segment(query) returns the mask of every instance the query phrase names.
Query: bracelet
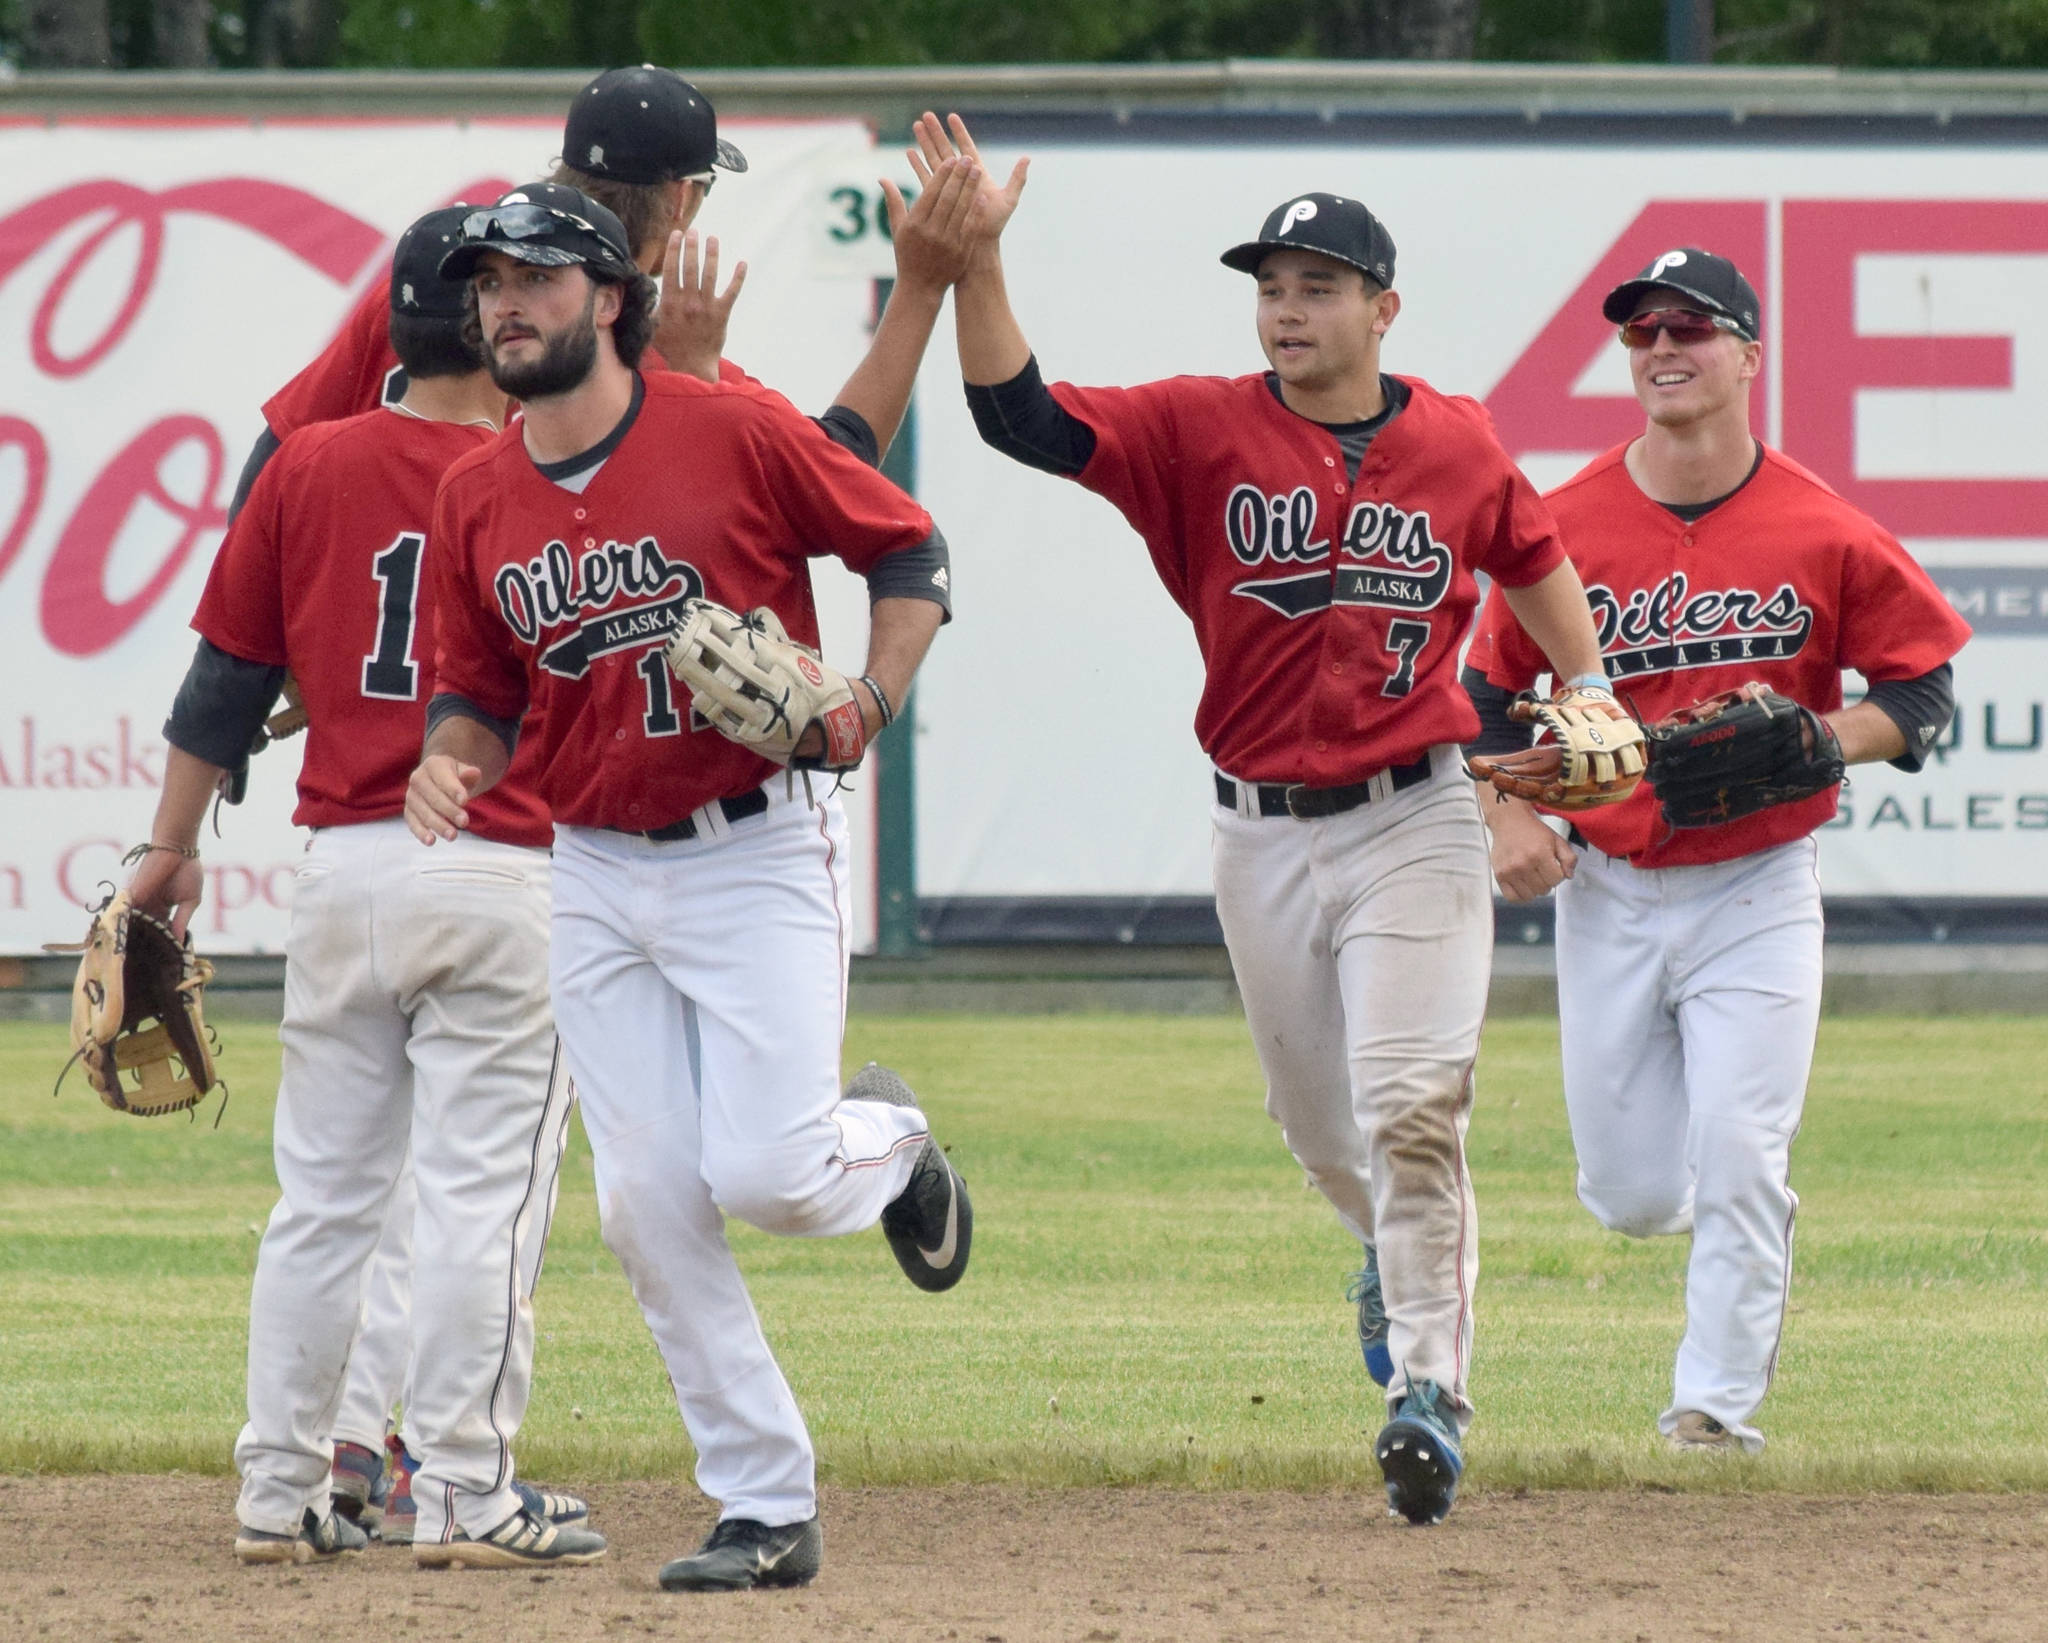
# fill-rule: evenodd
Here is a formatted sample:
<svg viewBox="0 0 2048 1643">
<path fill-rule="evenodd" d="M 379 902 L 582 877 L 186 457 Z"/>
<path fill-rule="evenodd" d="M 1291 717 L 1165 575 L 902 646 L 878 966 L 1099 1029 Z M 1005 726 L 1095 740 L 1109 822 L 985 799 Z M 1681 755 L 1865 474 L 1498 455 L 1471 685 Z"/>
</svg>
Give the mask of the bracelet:
<svg viewBox="0 0 2048 1643">
<path fill-rule="evenodd" d="M 874 697 L 881 715 L 882 726 L 885 728 L 895 721 L 896 714 L 889 698 L 877 681 L 871 675 L 861 675 L 860 680 L 870 691 Z"/>
<path fill-rule="evenodd" d="M 197 847 L 190 848 L 180 845 L 152 841 L 135 846 L 123 859 L 124 866 L 140 861 L 146 854 L 155 851 L 176 854 L 186 859 L 196 861 L 201 859 L 201 852 Z"/>
</svg>

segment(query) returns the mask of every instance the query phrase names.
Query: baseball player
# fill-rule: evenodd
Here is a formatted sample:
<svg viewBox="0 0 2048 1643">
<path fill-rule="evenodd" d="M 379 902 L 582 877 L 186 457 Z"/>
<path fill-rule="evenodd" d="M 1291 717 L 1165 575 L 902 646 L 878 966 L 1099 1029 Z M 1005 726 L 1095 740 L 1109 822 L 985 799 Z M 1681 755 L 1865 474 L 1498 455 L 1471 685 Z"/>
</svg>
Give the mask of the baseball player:
<svg viewBox="0 0 2048 1643">
<path fill-rule="evenodd" d="M 470 217 L 443 271 L 473 277 L 475 323 L 498 386 L 524 403 L 522 421 L 446 476 L 436 506 L 437 692 L 406 818 L 434 856 L 463 840 L 512 760 L 532 757 L 557 829 L 550 965 L 555 1011 L 593 1152 L 601 1220 L 661 1351 L 698 1456 L 697 1482 L 723 1509 L 703 1549 L 663 1567 L 664 1588 L 694 1590 L 805 1584 L 822 1561 L 811 1443 L 723 1235 L 724 1214 L 785 1235 L 832 1237 L 882 1222 L 899 1261 L 921 1288 L 948 1289 L 965 1271 L 973 1227 L 968 1199 L 907 1088 L 877 1067 L 839 1088 L 850 918 L 845 816 L 831 793 L 702 724 L 674 684 L 663 652 L 685 603 L 702 596 L 743 611 L 767 607 L 801 643 L 817 640 L 807 558 L 830 551 L 868 579 L 873 605 L 868 669 L 834 726 L 842 768 L 886 722 L 947 611 L 945 544 L 922 509 L 768 390 L 635 369 L 651 330 L 654 293 L 614 215 L 579 193 L 554 185 L 522 189 Z M 813 722 L 797 755 L 822 741 Z"/>
<path fill-rule="evenodd" d="M 1393 239 L 1363 203 L 1326 192 L 1289 198 L 1221 262 L 1256 281 L 1256 330 L 1270 369 L 1233 379 L 1178 377 L 1130 389 L 1045 386 L 1005 296 L 998 238 L 1025 180 L 1022 162 L 1005 188 L 985 183 L 978 209 L 986 245 L 955 294 L 961 360 L 981 436 L 1011 458 L 1076 480 L 1113 502 L 1144 538 L 1162 582 L 1193 623 L 1207 671 L 1194 729 L 1215 766 L 1213 867 L 1218 909 L 1276 1118 L 1292 1153 L 1362 1245 L 1383 1289 L 1388 1331 L 1387 1423 L 1375 1443 L 1393 1512 L 1417 1525 L 1439 1521 L 1450 1508 L 1461 1469 L 1478 1245 L 1464 1139 L 1490 964 L 1492 917 L 1483 834 L 1456 745 L 1474 725 L 1455 671 L 1483 569 L 1502 583 L 1564 677 L 1593 684 L 1598 657 L 1586 604 L 1538 497 L 1501 451 L 1479 407 L 1381 369 L 1381 342 L 1399 312 Z M 973 149 L 957 116 L 949 133 L 929 114 L 916 125 L 923 165 Z"/>
<path fill-rule="evenodd" d="M 524 1412 L 533 1353 L 527 1292 L 569 1112 L 548 1012 L 543 960 L 551 826 L 522 769 L 477 807 L 470 834 L 450 857 L 429 857 L 407 837 L 400 815 L 432 683 L 432 588 L 422 584 L 426 521 L 443 468 L 494 436 L 502 400 L 462 335 L 461 292 L 436 273 L 461 212 L 423 217 L 397 243 L 390 334 L 410 381 L 398 405 L 293 434 L 263 473 L 216 560 L 194 623 L 202 639 L 165 730 L 171 749 L 152 837 L 130 888 L 137 906 L 176 912 L 180 930 L 200 897 L 197 831 L 219 775 L 243 757 L 289 669 L 309 719 L 296 822 L 314 830 L 294 881 L 274 1154 L 282 1194 L 260 1247 L 251 1303 L 247 1424 L 240 1437 L 237 1556 L 245 1563 L 319 1562 L 362 1549 L 364 1532 L 329 1511 L 330 1434 L 369 1262 L 410 1147 L 417 1187 L 416 1330 L 420 1360 L 407 1415 L 423 1456 L 419 1494 L 450 1545 L 419 1561 L 491 1566 L 592 1563 L 606 1551 L 602 1535 L 551 1520 L 548 1500 L 515 1480 L 510 1444 Z M 556 1499 L 568 1518 L 584 1517 L 582 1503 Z"/>
<path fill-rule="evenodd" d="M 1605 1226 L 1636 1237 L 1690 1232 L 1685 1332 L 1660 1430 L 1676 1448 L 1758 1451 L 1765 1439 L 1752 1423 L 1775 1369 L 1788 1287 L 1795 1199 L 1788 1172 L 1815 1040 L 1822 984 L 1822 913 L 1813 832 L 1835 813 L 1837 765 L 1814 795 L 1718 825 L 1672 829 L 1649 784 L 1621 804 L 1577 814 L 1568 837 L 1548 828 L 1529 803 L 1488 792 L 1483 806 L 1502 892 L 1520 902 L 1557 891 L 1557 964 L 1565 1085 L 1582 1201 Z M 1647 422 L 1643 435 L 1603 455 L 1547 497 L 1595 609 L 1607 672 L 1641 716 L 1653 721 L 1697 698 L 1758 681 L 1815 711 L 1845 764 L 1882 760 L 1917 771 L 1954 712 L 1949 664 L 1969 631 L 1929 579 L 1883 529 L 1750 431 L 1749 395 L 1762 361 L 1757 293 L 1731 262 L 1695 247 L 1667 252 L 1605 297 L 1604 317 L 1617 323 Z M 1507 693 L 1531 684 L 1546 665 L 1513 606 L 1491 601 L 1463 675 L 1486 727 L 1479 752 L 1526 745 L 1526 733 L 1506 720 Z M 1843 708 L 1841 670 L 1855 667 L 1871 682 L 1866 700 Z M 1654 730 L 1649 782 L 1659 779 Z"/>
<path fill-rule="evenodd" d="M 563 161 L 549 179 L 588 193 L 622 219 L 642 271 L 663 278 L 663 293 L 652 350 L 642 368 L 686 370 L 710 380 L 751 380 L 722 355 L 727 320 L 744 280 L 743 262 L 724 291 L 718 290 L 719 248 L 715 236 L 701 243 L 691 228 L 720 170 L 746 172 L 745 155 L 719 134 L 709 98 L 668 69 L 645 65 L 606 71 L 583 88 L 571 105 L 563 135 Z M 907 409 L 918 368 L 946 292 L 964 268 L 964 220 L 956 208 L 973 200 L 971 188 L 947 188 L 950 170 L 907 206 L 893 181 L 882 180 L 896 264 L 896 283 L 864 359 L 819 421 L 828 434 L 875 465 L 890 446 Z M 403 393 L 403 374 L 383 332 L 387 295 L 380 285 L 368 289 L 327 347 L 263 406 L 265 425 L 243 468 L 231 514 L 282 439 L 298 427 L 364 412 Z"/>
<path fill-rule="evenodd" d="M 746 271 L 742 263 L 726 290 L 718 290 L 718 242 L 687 233 L 720 169 L 744 173 L 748 161 L 732 143 L 718 136 L 714 109 L 702 92 L 667 69 L 642 66 L 600 74 L 576 95 L 563 132 L 564 153 L 579 162 L 558 167 L 554 179 L 585 188 L 623 218 L 641 270 L 664 277 L 656 340 L 670 355 L 650 354 L 645 367 L 686 369 L 711 380 L 751 381 L 722 355 L 726 323 Z M 894 183 L 884 179 L 897 271 L 896 286 L 862 363 L 818 422 L 831 437 L 877 466 L 903 420 L 923 353 L 945 293 L 965 266 L 965 209 L 974 198 L 971 179 L 949 167 L 907 207 Z M 398 1543 L 411 1536 L 412 1500 L 405 1476 L 413 1457 L 393 1438 L 388 1474 L 384 1436 L 403 1389 L 408 1350 L 407 1234 L 412 1222 L 409 1173 L 394 1196 L 389 1227 L 372 1266 L 363 1319 L 335 1429 L 335 1499 L 340 1509 Z M 265 426 L 241 474 L 231 518 L 280 442 L 297 428 L 366 412 L 403 395 L 406 375 L 387 338 L 388 280 L 368 289 L 328 347 L 264 405 Z M 239 796 L 239 772 L 226 790 Z"/>
</svg>

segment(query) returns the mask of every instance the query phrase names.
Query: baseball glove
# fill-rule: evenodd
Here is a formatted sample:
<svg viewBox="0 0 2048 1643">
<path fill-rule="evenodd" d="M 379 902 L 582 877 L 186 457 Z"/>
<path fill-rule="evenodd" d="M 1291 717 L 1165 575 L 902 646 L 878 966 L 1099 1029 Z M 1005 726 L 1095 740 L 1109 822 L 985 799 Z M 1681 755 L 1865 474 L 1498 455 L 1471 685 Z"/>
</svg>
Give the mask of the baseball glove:
<svg viewBox="0 0 2048 1643">
<path fill-rule="evenodd" d="M 72 1037 L 75 1061 L 82 1061 L 91 1084 L 108 1107 L 144 1117 L 192 1109 L 217 1081 L 200 999 L 214 969 L 161 921 L 131 907 L 126 891 L 114 893 L 94 914 L 73 988 Z"/>
<path fill-rule="evenodd" d="M 1475 779 L 1487 780 L 1502 793 L 1568 812 L 1620 802 L 1632 795 L 1645 769 L 1644 734 L 1633 718 L 1603 689 L 1562 687 L 1546 701 L 1524 692 L 1508 706 L 1511 719 L 1540 726 L 1549 737 L 1528 749 L 1497 757 L 1472 757 L 1469 767 Z"/>
<path fill-rule="evenodd" d="M 1843 780 L 1845 765 L 1836 734 L 1818 715 L 1758 682 L 1693 703 L 1648 727 L 1648 779 L 1667 822 L 1674 828 L 1709 827 L 1822 793 Z"/>
<path fill-rule="evenodd" d="M 683 620 L 666 645 L 666 660 L 673 674 L 691 690 L 691 707 L 718 732 L 770 759 L 802 769 L 848 771 L 860 765 L 867 743 L 864 719 L 850 681 L 808 647 L 790 639 L 773 610 L 761 605 L 743 616 L 710 600 L 690 599 L 683 605 Z M 823 732 L 822 752 L 798 758 L 795 747 L 813 723 Z"/>
</svg>

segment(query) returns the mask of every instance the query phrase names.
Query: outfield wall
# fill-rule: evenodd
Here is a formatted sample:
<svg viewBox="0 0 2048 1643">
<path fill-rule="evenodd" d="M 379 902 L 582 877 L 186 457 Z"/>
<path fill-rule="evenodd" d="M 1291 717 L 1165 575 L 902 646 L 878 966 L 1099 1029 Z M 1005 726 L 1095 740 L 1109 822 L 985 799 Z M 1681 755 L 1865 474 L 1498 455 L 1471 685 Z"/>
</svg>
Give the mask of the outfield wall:
<svg viewBox="0 0 2048 1643">
<path fill-rule="evenodd" d="M 1049 378 L 1121 384 L 1183 371 L 1234 374 L 1259 368 L 1249 283 L 1215 261 L 1287 195 L 1318 188 L 1367 198 L 1397 238 L 1403 310 L 1384 348 L 1388 367 L 1483 399 L 1509 450 L 1540 485 L 1554 484 L 1642 425 L 1599 295 L 1670 246 L 1704 242 L 1750 270 L 1763 296 L 1767 367 L 1755 400 L 1757 429 L 1900 534 L 1976 632 L 1956 666 L 1958 716 L 1928 772 L 1861 767 L 1822 846 L 1822 882 L 1831 899 L 1969 904 L 2048 894 L 2048 310 L 2048 210 L 2039 133 L 1958 147 L 1829 128 L 1768 142 L 1668 123 L 1593 133 L 1490 120 L 1306 129 L 1301 121 L 1139 115 L 1120 122 L 988 121 L 992 163 L 1033 155 L 1030 189 L 1005 241 L 1013 304 Z M 1006 617 L 933 654 L 921 696 L 920 881 L 931 921 L 957 938 L 1078 932 L 1092 916 L 1105 937 L 1201 913 L 1208 868 L 1208 768 L 1188 729 L 1201 669 L 1186 624 L 1157 584 L 1141 544 L 1106 502 L 988 456 L 960 406 L 933 392 L 921 412 L 922 497 L 972 555 L 959 576 L 963 623 L 985 602 Z M 997 723 L 1006 757 L 993 766 L 984 754 Z M 942 338 L 926 380 L 947 375 Z"/>
<path fill-rule="evenodd" d="M 1704 240 L 1742 261 L 1763 291 L 1768 359 L 1757 429 L 1893 526 L 1977 630 L 1957 666 L 1959 715 L 1928 773 L 1860 770 L 1822 852 L 1829 900 L 1896 933 L 2042 936 L 2048 820 L 2048 327 L 2038 297 L 2048 265 L 2047 117 L 1618 115 L 1557 116 L 1407 106 L 1396 112 L 1189 109 L 975 115 L 994 164 L 1030 152 L 1033 179 L 1007 248 L 1015 304 L 1050 376 L 1097 383 L 1258 368 L 1247 283 L 1213 260 L 1289 193 L 1324 187 L 1369 199 L 1398 239 L 1404 311 L 1387 347 L 1390 367 L 1481 398 L 1532 477 L 1550 484 L 1637 424 L 1620 353 L 1597 315 L 1597 294 L 1673 243 Z M 59 939 L 154 808 L 163 712 L 191 647 L 186 627 L 261 400 L 321 344 L 417 211 L 533 174 L 552 158 L 554 120 L 111 118 L 106 104 L 57 120 L 0 124 L 0 669 L 0 953 Z M 945 324 L 923 376 L 915 439 L 916 485 L 955 545 L 959 621 L 937 644 L 917 696 L 916 874 L 923 930 L 937 939 L 1201 940 L 1214 934 L 1207 892 L 1207 769 L 1188 728 L 1200 670 L 1191 639 L 1130 532 L 1106 503 L 992 456 L 972 435 Z M 860 121 L 837 117 L 736 122 L 755 169 L 716 192 L 704 223 L 753 267 L 731 339 L 733 357 L 810 410 L 821 408 L 861 352 L 877 277 L 889 268 L 872 178 L 903 163 Z M 252 802 L 225 822 L 202 930 L 216 951 L 277 950 L 293 854 L 285 750 L 259 762 Z M 858 583 L 832 572 L 819 582 L 831 650 L 857 656 L 863 611 Z M 864 929 L 875 909 L 871 847 L 858 852 Z"/>
</svg>

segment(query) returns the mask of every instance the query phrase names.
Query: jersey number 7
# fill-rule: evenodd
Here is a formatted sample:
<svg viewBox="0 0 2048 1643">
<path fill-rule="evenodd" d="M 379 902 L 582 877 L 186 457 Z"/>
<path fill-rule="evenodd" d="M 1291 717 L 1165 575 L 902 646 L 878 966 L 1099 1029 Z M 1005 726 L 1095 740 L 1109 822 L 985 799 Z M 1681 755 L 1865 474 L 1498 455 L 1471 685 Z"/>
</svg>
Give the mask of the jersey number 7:
<svg viewBox="0 0 2048 1643">
<path fill-rule="evenodd" d="M 1429 623 L 1396 618 L 1390 622 L 1384 648 L 1395 654 L 1397 661 L 1393 672 L 1382 685 L 1381 695 L 1386 698 L 1401 698 L 1409 694 L 1413 686 L 1416 661 L 1431 636 L 1432 630 Z"/>
</svg>

